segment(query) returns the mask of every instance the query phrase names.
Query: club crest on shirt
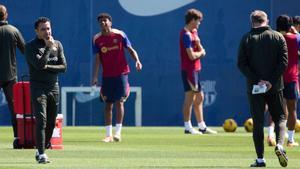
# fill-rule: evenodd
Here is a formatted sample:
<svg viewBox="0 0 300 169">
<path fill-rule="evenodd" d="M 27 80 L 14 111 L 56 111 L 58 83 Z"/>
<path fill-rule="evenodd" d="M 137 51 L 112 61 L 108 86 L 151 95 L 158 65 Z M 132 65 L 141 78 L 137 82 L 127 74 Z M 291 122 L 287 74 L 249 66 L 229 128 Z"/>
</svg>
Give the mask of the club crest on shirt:
<svg viewBox="0 0 300 169">
<path fill-rule="evenodd" d="M 38 51 L 37 55 L 36 53 L 36 58 L 39 59 L 41 58 L 45 51 L 45 48 L 39 48 Z"/>
<path fill-rule="evenodd" d="M 203 106 L 205 107 L 210 106 L 215 103 L 217 96 L 216 87 L 215 89 L 216 85 L 216 81 L 208 80 L 203 81 L 199 82 L 201 83 L 201 88 L 204 94 L 204 99 Z"/>
<path fill-rule="evenodd" d="M 38 98 L 36 99 L 38 103 L 42 103 L 43 97 L 41 95 L 40 97 L 36 97 Z"/>
<path fill-rule="evenodd" d="M 42 54 L 45 52 L 45 48 L 40 48 L 38 49 L 40 54 L 41 52 Z"/>
</svg>

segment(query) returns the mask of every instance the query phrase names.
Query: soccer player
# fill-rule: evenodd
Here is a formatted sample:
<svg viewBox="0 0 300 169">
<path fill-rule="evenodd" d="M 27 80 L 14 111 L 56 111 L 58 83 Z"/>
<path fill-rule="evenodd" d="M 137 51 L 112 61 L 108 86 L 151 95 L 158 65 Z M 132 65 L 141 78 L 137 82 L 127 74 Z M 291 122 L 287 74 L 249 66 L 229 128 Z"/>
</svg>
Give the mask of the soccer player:
<svg viewBox="0 0 300 169">
<path fill-rule="evenodd" d="M 13 109 L 13 86 L 17 81 L 17 77 L 16 54 L 16 47 L 24 54 L 25 42 L 22 35 L 17 28 L 7 23 L 8 13 L 5 6 L 0 4 L 0 73 L 0 90 L 2 87 L 8 104 L 8 106 L 11 116 L 11 121 L 13 129 L 14 139 L 13 148 L 18 148 L 17 125 L 16 116 Z"/>
<path fill-rule="evenodd" d="M 139 71 L 142 69 L 142 65 L 139 59 L 137 52 L 133 48 L 129 40 L 124 32 L 120 30 L 112 28 L 112 17 L 107 13 L 100 13 L 97 18 L 101 29 L 102 30 L 93 37 L 93 46 L 95 57 L 95 63 L 93 72 L 92 85 L 97 85 L 98 77 L 98 73 L 100 65 L 102 66 L 102 81 L 100 95 L 101 100 L 105 103 L 105 110 L 104 108 L 105 119 L 106 137 L 101 141 L 106 142 L 121 141 L 121 133 L 122 125 L 124 114 L 124 103 L 129 95 L 130 92 L 128 80 L 128 75 L 130 71 L 129 66 L 127 63 L 124 51 L 124 48 L 128 50 L 135 63 L 136 70 Z M 116 107 L 116 127 L 114 137 L 112 134 L 112 112 L 114 103 Z"/>
<path fill-rule="evenodd" d="M 184 128 L 185 126 L 184 134 L 216 134 L 217 132 L 213 130 L 208 128 L 205 123 L 203 115 L 203 105 L 204 95 L 201 89 L 200 79 L 200 75 L 201 65 L 200 58 L 204 57 L 206 53 L 205 50 L 201 44 L 200 39 L 198 35 L 197 30 L 203 18 L 202 14 L 199 10 L 193 9 L 189 9 L 185 16 L 185 27 L 181 30 L 180 35 L 180 49 L 182 77 L 185 94 L 185 98 L 184 101 L 183 106 Z M 199 129 L 197 130 L 194 129 L 191 123 L 191 119 L 192 107 L 194 110 Z"/>
<path fill-rule="evenodd" d="M 295 126 L 297 118 L 297 101 L 299 93 L 298 90 L 298 86 L 299 82 L 298 77 L 298 52 L 300 49 L 300 36 L 299 34 L 295 34 L 290 32 L 291 31 L 292 23 L 293 23 L 292 18 L 286 15 L 280 15 L 277 19 L 276 23 L 277 25 L 277 31 L 279 31 L 284 37 L 286 41 L 288 49 L 288 66 L 283 76 L 284 82 L 284 86 L 283 95 L 285 99 L 285 109 L 288 115 L 287 121 L 288 133 L 288 137 L 287 146 L 290 147 L 299 146 L 299 145 L 294 139 Z"/>
<path fill-rule="evenodd" d="M 292 27 L 293 33 L 298 34 L 299 34 L 300 30 L 300 16 L 294 16 L 293 19 L 293 26 Z"/>
<path fill-rule="evenodd" d="M 298 62 L 299 50 L 299 44 L 300 17 L 298 16 L 291 18 L 285 15 L 281 15 L 283 16 L 278 17 L 277 24 L 278 30 L 282 33 L 286 40 L 288 48 L 288 56 L 289 60 L 288 69 L 284 75 L 284 80 L 288 82 L 285 83 L 284 96 L 286 99 L 285 105 L 286 107 L 286 112 L 288 115 L 288 119 L 287 123 L 288 129 L 287 138 L 288 136 L 287 146 L 292 147 L 299 146 L 299 143 L 294 141 L 294 128 L 297 118 L 297 112 L 296 114 L 297 106 L 297 101 L 299 93 L 298 89 L 299 81 L 298 79 L 299 73 L 298 74 L 299 68 Z M 270 125 L 268 129 L 268 136 L 267 141 L 269 146 L 274 146 L 273 141 L 274 143 L 274 124 L 272 120 L 270 120 Z M 296 63 L 298 66 L 298 70 L 295 69 Z M 296 85 L 293 88 L 292 85 Z M 292 97 L 294 99 L 288 99 Z M 298 43 L 298 45 L 296 44 L 294 43 Z"/>
<path fill-rule="evenodd" d="M 26 44 L 25 49 L 25 54 L 27 63 L 29 67 L 30 81 L 31 98 L 33 105 L 33 112 L 35 116 L 36 120 L 36 147 L 37 149 L 35 157 L 38 163 L 48 163 L 50 162 L 45 152 L 45 148 L 48 148 L 50 145 L 50 140 L 52 136 L 55 125 L 57 113 L 57 109 L 59 101 L 59 93 L 58 74 L 65 72 L 67 66 L 63 50 L 63 46 L 58 40 L 54 40 L 52 36 L 51 23 L 49 19 L 45 17 L 39 17 L 35 22 L 34 26 L 36 34 L 35 38 Z"/>
<path fill-rule="evenodd" d="M 266 167 L 266 162 L 264 158 L 264 119 L 265 105 L 267 104 L 270 113 L 275 124 L 276 142 L 275 153 L 279 160 L 280 165 L 284 167 L 288 166 L 288 159 L 283 148 L 286 123 L 286 116 L 283 105 L 283 74 L 288 64 L 287 45 L 283 36 L 269 27 L 267 15 L 264 11 L 254 10 L 250 16 L 252 29 L 242 37 L 239 48 L 238 57 L 238 67 L 247 80 L 247 92 L 250 105 L 250 110 L 253 121 L 253 139 L 257 157 L 254 163 L 249 166 L 252 167 Z M 266 86 L 266 92 L 257 94 L 252 92 L 254 85 Z"/>
</svg>

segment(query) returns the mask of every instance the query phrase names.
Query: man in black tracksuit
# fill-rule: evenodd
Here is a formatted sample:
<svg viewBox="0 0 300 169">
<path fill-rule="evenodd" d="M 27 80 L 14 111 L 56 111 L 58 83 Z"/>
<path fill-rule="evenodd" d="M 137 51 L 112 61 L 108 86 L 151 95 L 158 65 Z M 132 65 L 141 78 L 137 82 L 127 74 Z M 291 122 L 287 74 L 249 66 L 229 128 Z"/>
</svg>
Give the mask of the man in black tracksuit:
<svg viewBox="0 0 300 169">
<path fill-rule="evenodd" d="M 288 64 L 287 53 L 287 45 L 283 36 L 279 33 L 271 29 L 268 25 L 268 21 L 266 13 L 262 11 L 257 10 L 252 12 L 250 16 L 252 25 L 252 28 L 250 32 L 244 35 L 240 43 L 238 58 L 238 66 L 240 70 L 245 76 L 247 80 L 247 90 L 251 113 L 253 120 L 253 139 L 257 156 L 256 162 L 250 166 L 253 167 L 265 167 L 266 165 L 264 157 L 264 116 L 265 106 L 267 103 L 272 118 L 275 123 L 276 143 L 275 152 L 278 157 L 280 163 L 283 167 L 287 166 L 288 160 L 285 152 L 283 149 L 286 121 L 286 116 L 283 107 L 283 78 L 282 76 Z M 252 92 L 253 85 L 266 86 L 267 90 L 265 93 L 256 94 Z"/>
<path fill-rule="evenodd" d="M 58 41 L 53 39 L 51 35 L 51 29 L 50 20 L 45 17 L 40 17 L 35 23 L 36 38 L 26 44 L 25 49 L 25 54 L 27 62 L 29 67 L 30 75 L 30 79 L 31 97 L 33 105 L 34 114 L 36 118 L 36 146 L 38 150 L 36 154 L 36 160 L 40 163 L 48 163 L 49 161 L 47 156 L 45 153 L 45 148 L 50 144 L 50 140 L 54 129 L 57 113 L 57 108 L 59 100 L 59 96 L 58 73 L 66 72 L 66 61 L 64 56 L 62 44 Z"/>
<path fill-rule="evenodd" d="M 8 13 L 5 6 L 0 4 L 0 90 L 2 87 L 6 98 L 11 115 L 11 121 L 13 128 L 14 136 L 15 138 L 13 146 L 14 148 L 18 148 L 17 129 L 16 115 L 15 115 L 13 107 L 13 92 L 12 90 L 13 86 L 17 81 L 17 76 L 16 53 L 16 47 L 24 54 L 25 42 L 21 34 L 17 28 L 11 25 L 7 22 Z"/>
</svg>

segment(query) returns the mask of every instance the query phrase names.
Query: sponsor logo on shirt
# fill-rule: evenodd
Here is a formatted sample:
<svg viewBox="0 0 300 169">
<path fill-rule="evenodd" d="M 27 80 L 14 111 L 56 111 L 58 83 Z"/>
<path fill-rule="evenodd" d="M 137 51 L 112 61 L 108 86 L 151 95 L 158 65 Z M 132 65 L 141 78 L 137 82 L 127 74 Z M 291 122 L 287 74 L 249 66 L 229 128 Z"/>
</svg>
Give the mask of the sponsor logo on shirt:
<svg viewBox="0 0 300 169">
<path fill-rule="evenodd" d="M 119 47 L 120 46 L 116 45 L 111 47 L 107 47 L 103 46 L 101 49 L 102 54 L 103 53 L 107 53 L 109 51 L 115 50 L 119 50 Z"/>
<path fill-rule="evenodd" d="M 58 61 L 58 57 L 51 57 L 53 58 L 48 58 L 47 62 L 48 61 Z"/>
</svg>

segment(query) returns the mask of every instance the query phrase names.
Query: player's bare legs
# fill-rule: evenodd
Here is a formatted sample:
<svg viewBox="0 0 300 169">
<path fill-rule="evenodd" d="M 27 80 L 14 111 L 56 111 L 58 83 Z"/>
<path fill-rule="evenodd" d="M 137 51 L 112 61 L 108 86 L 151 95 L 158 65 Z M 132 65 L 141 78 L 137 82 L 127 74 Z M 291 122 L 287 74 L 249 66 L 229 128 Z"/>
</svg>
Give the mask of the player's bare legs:
<svg viewBox="0 0 300 169">
<path fill-rule="evenodd" d="M 194 95 L 196 95 L 193 106 L 194 108 L 195 116 L 198 123 L 204 122 L 203 113 L 203 104 L 204 96 L 203 92 L 199 92 Z"/>
<path fill-rule="evenodd" d="M 112 117 L 113 103 L 108 102 L 108 103 L 105 104 L 104 114 L 105 118 L 105 122 L 106 136 L 102 141 L 105 142 L 111 142 L 113 141 L 112 134 Z"/>
<path fill-rule="evenodd" d="M 106 103 L 105 108 L 104 112 L 105 110 L 105 126 L 112 125 L 112 117 L 113 103 Z"/>
<path fill-rule="evenodd" d="M 267 142 L 269 146 L 276 146 L 276 143 L 274 129 L 275 125 L 270 115 L 269 116 L 269 122 L 268 133 Z"/>
<path fill-rule="evenodd" d="M 207 128 L 207 127 L 204 120 L 203 111 L 203 107 L 204 95 L 203 91 L 201 91 L 196 93 L 195 94 L 195 98 L 194 103 L 193 105 L 196 119 L 198 123 L 199 131 L 206 134 L 216 134 L 217 132 L 211 129 Z"/>
<path fill-rule="evenodd" d="M 183 107 L 184 124 L 185 128 L 185 134 L 202 134 L 202 133 L 196 130 L 192 127 L 191 120 L 191 116 L 192 108 L 195 98 L 195 92 L 191 91 L 187 91 L 186 93 L 185 91 L 185 97 Z"/>
<path fill-rule="evenodd" d="M 275 134 L 274 129 L 275 129 L 275 125 L 270 114 L 268 113 L 268 121 L 269 125 L 268 129 L 267 144 L 270 146 L 276 146 Z M 268 108 L 267 103 L 265 106 L 265 112 L 268 112 Z"/>
<path fill-rule="evenodd" d="M 295 126 L 297 118 L 297 114 L 296 110 L 297 106 L 297 100 L 293 99 L 286 99 L 286 103 L 287 113 L 288 111 L 287 116 L 288 114 L 287 118 L 288 136 L 287 146 L 291 147 L 298 146 L 300 145 L 296 142 L 295 142 L 294 138 Z"/>
<path fill-rule="evenodd" d="M 122 125 L 124 114 L 124 102 L 122 101 L 118 101 L 115 103 L 116 109 L 116 128 L 114 138 L 115 141 L 121 141 L 121 133 Z"/>
<path fill-rule="evenodd" d="M 122 124 L 124 115 L 124 102 L 117 101 L 115 104 L 116 108 L 116 124 Z"/>
<path fill-rule="evenodd" d="M 191 117 L 192 107 L 195 95 L 193 91 L 187 91 L 189 92 L 185 92 L 185 97 L 184 101 L 183 108 L 184 121 L 186 122 L 191 120 Z"/>
</svg>

